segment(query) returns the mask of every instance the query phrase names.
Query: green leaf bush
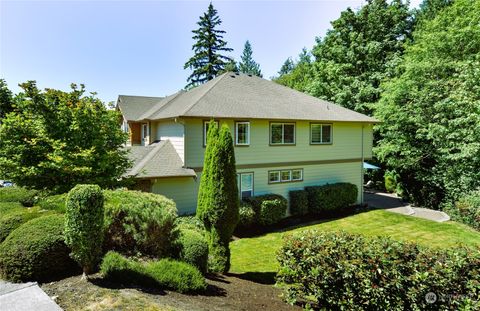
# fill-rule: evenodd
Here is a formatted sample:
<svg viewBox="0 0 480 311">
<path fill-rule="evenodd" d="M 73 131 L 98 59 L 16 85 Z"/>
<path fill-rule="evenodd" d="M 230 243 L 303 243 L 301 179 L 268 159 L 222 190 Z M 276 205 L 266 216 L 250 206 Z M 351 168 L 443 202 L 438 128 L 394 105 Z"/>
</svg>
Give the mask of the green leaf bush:
<svg viewBox="0 0 480 311">
<path fill-rule="evenodd" d="M 70 251 L 64 242 L 64 216 L 55 214 L 37 218 L 30 221 L 22 225 L 11 233 L 4 242 L 0 244 L 0 278 L 15 282 L 34 281 L 44 282 L 59 279 L 70 274 L 78 272 L 78 266 L 69 256 Z"/>
<path fill-rule="evenodd" d="M 204 230 L 205 232 L 205 227 L 203 223 L 199 218 L 194 215 L 189 215 L 187 216 L 181 216 L 177 217 L 175 222 L 178 229 L 182 230 L 184 229 L 193 230 L 203 234 Z"/>
<path fill-rule="evenodd" d="M 64 194 L 60 194 L 48 196 L 45 197 L 40 199 L 37 204 L 39 206 L 43 209 L 56 211 L 60 213 L 65 213 L 66 209 L 66 201 L 67 195 L 66 193 Z"/>
<path fill-rule="evenodd" d="M 318 186 L 311 186 L 305 187 L 308 198 L 308 207 L 309 213 L 316 214 L 323 214 L 321 213 L 336 211 L 348 208 L 351 205 L 355 204 L 358 194 L 358 190 L 356 185 L 348 183 L 336 183 L 334 184 L 329 184 Z"/>
<path fill-rule="evenodd" d="M 0 202 L 20 202 L 23 206 L 28 207 L 32 207 L 38 200 L 41 193 L 37 190 L 32 190 L 21 187 L 13 186 L 15 187 L 4 187 L 0 188 Z"/>
<path fill-rule="evenodd" d="M 296 216 L 303 216 L 307 214 L 308 212 L 308 198 L 307 191 L 303 190 L 294 190 L 289 192 L 290 206 L 290 211 L 291 215 Z"/>
<path fill-rule="evenodd" d="M 113 191 L 109 190 L 105 190 L 105 241 L 104 248 L 108 250 L 114 250 L 126 254 L 133 254 L 140 253 L 156 257 L 169 256 L 172 252 L 173 243 L 175 240 L 175 222 L 177 215 L 177 211 L 175 203 L 171 200 L 161 195 L 136 191 L 118 190 Z"/>
<path fill-rule="evenodd" d="M 239 215 L 239 221 L 237 225 L 239 229 L 247 229 L 253 226 L 257 223 L 256 214 L 251 204 L 247 202 L 243 201 L 240 202 Z"/>
<path fill-rule="evenodd" d="M 18 207 L 11 210 L 7 213 L 3 215 L 0 215 L 0 243 L 6 239 L 10 233 L 23 224 L 30 220 L 38 217 L 47 215 L 52 213 L 42 212 L 39 207 L 28 208 L 22 207 Z"/>
<path fill-rule="evenodd" d="M 198 268 L 201 272 L 205 274 L 208 268 L 208 243 L 206 239 L 202 234 L 197 231 L 188 229 L 184 229 L 180 231 L 178 242 L 179 244 L 179 259 L 184 262 L 188 263 Z"/>
<path fill-rule="evenodd" d="M 465 195 L 458 200 L 455 204 L 448 204 L 444 211 L 454 220 L 468 225 L 477 230 L 480 230 L 480 190 L 477 190 Z"/>
<path fill-rule="evenodd" d="M 286 216 L 287 206 L 287 200 L 283 196 L 276 194 L 266 194 L 248 198 L 246 201 L 251 204 L 255 212 L 256 218 L 256 223 L 257 223 L 263 226 L 268 226 L 277 223 Z"/>
<path fill-rule="evenodd" d="M 195 293 L 204 292 L 207 287 L 205 279 L 199 270 L 193 266 L 184 262 L 177 261 L 170 259 L 162 259 L 158 261 L 140 262 L 129 259 L 115 252 L 111 251 L 106 254 L 102 262 L 100 270 L 104 278 L 118 283 L 167 289 L 184 293 Z"/>
<path fill-rule="evenodd" d="M 280 269 L 277 276 L 277 282 L 284 285 L 287 301 L 291 303 L 300 303 L 315 309 L 354 310 L 474 310 L 480 307 L 480 249 L 433 250 L 420 247 L 416 244 L 399 242 L 387 238 L 369 237 L 341 232 L 323 232 L 313 230 L 286 236 L 282 247 L 279 251 L 277 258 L 280 264 Z M 432 304 L 426 302 L 425 295 L 430 292 L 436 293 L 438 300 Z"/>
</svg>

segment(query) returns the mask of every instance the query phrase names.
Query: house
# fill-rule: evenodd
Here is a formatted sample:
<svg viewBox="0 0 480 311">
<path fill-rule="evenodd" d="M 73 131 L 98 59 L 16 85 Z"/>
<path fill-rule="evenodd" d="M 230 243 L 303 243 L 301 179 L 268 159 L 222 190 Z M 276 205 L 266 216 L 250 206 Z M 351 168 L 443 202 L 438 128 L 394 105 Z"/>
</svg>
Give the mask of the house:
<svg viewBox="0 0 480 311">
<path fill-rule="evenodd" d="M 269 193 L 281 194 L 287 198 L 290 190 L 301 189 L 305 186 L 339 182 L 351 182 L 359 187 L 358 203 L 362 201 L 363 189 L 363 160 L 372 158 L 372 126 L 375 119 L 258 77 L 228 72 L 208 82 L 189 91 L 182 91 L 166 97 L 119 96 L 117 106 L 123 116 L 123 129 L 129 133 L 128 147 L 135 164 L 128 173 L 138 180 L 138 188 L 167 196 L 175 201 L 180 214 L 195 212 L 206 143 L 206 133 L 209 121 L 213 119 L 221 125 L 225 123 L 230 127 L 234 140 L 240 198 Z"/>
</svg>

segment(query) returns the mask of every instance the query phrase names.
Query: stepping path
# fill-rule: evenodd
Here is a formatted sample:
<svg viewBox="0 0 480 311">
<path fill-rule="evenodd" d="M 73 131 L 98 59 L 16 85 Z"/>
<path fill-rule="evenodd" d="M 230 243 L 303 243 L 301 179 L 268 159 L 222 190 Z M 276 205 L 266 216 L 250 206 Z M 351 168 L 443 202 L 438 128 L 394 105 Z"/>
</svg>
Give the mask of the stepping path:
<svg viewBox="0 0 480 311">
<path fill-rule="evenodd" d="M 38 311 L 63 311 L 38 285 L 36 282 L 24 283 L 11 283 L 0 280 L 0 310 L 5 311 L 29 311 L 33 310 Z"/>
<path fill-rule="evenodd" d="M 450 218 L 445 212 L 425 208 L 415 207 L 404 201 L 395 194 L 386 193 L 382 192 L 370 191 L 364 193 L 364 200 L 370 207 L 380 209 L 384 209 L 388 211 L 410 216 L 426 219 L 438 222 L 444 222 L 450 220 Z"/>
</svg>

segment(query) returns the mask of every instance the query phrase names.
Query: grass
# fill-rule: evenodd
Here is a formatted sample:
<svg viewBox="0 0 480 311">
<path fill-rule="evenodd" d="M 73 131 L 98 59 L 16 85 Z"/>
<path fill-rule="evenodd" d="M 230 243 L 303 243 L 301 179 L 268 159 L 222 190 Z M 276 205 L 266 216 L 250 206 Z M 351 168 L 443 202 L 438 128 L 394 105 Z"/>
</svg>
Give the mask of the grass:
<svg viewBox="0 0 480 311">
<path fill-rule="evenodd" d="M 259 281 L 266 278 L 271 280 L 278 268 L 278 264 L 276 260 L 276 254 L 282 243 L 282 236 L 286 233 L 293 233 L 313 229 L 324 231 L 335 231 L 342 230 L 352 233 L 363 234 L 369 236 L 387 236 L 399 240 L 416 242 L 427 247 L 450 248 L 462 245 L 474 247 L 480 247 L 480 233 L 464 225 L 454 222 L 439 223 L 427 220 L 380 210 L 376 210 L 343 218 L 301 227 L 280 232 L 275 232 L 252 238 L 245 238 L 234 241 L 230 244 L 231 250 L 231 273 L 242 274 L 247 278 Z"/>
</svg>

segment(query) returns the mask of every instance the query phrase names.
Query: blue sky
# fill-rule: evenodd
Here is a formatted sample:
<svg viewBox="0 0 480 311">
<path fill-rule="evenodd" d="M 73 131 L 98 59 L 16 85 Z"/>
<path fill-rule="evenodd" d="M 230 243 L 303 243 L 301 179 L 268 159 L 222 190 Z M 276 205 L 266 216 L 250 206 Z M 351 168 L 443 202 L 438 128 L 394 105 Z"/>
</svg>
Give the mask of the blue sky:
<svg viewBox="0 0 480 311">
<path fill-rule="evenodd" d="M 189 71 L 183 69 L 183 65 L 193 53 L 191 47 L 193 43 L 191 30 L 196 28 L 199 16 L 206 10 L 209 1 L 20 1 L 0 0 L 0 77 L 5 79 L 12 90 L 18 92 L 17 84 L 29 80 L 36 80 L 39 86 L 68 90 L 70 83 L 85 83 L 88 91 L 95 91 L 103 101 L 113 101 L 121 94 L 152 96 L 165 96 L 177 91 L 185 86 Z M 364 0 L 318 0 L 314 1 L 212 1 L 223 22 L 220 28 L 226 31 L 225 39 L 234 51 L 229 55 L 239 60 L 246 39 L 252 43 L 254 58 L 260 65 L 265 78 L 275 75 L 287 57 L 296 57 L 303 47 L 312 48 L 316 36 L 323 36 L 330 27 L 330 21 L 335 20 L 346 7 L 359 8 Z M 411 6 L 416 6 L 420 0 L 413 0 Z"/>
</svg>

